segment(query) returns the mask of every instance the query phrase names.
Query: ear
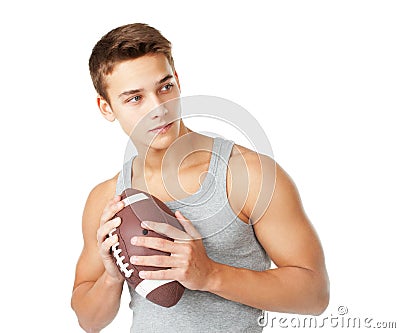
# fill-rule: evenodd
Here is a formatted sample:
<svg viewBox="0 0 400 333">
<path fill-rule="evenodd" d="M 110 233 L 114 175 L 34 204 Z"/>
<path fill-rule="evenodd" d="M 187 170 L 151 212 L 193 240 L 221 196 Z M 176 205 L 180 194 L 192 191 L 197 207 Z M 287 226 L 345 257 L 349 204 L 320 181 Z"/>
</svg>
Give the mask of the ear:
<svg viewBox="0 0 400 333">
<path fill-rule="evenodd" d="M 110 105 L 102 96 L 98 95 L 97 98 L 97 104 L 101 113 L 102 113 L 103 117 L 109 121 L 112 122 L 116 119 L 114 112 L 112 110 Z"/>
<path fill-rule="evenodd" d="M 176 80 L 180 93 L 181 91 L 180 82 L 179 81 L 179 77 L 176 71 L 174 71 L 175 80 Z"/>
</svg>

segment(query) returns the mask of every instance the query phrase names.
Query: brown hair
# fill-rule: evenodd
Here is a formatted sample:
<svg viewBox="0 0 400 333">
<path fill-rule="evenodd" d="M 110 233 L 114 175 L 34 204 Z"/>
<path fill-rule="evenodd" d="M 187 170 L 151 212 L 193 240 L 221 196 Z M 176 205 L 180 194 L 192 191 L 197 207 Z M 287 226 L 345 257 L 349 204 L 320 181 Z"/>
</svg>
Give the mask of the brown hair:
<svg viewBox="0 0 400 333">
<path fill-rule="evenodd" d="M 161 53 L 165 55 L 174 71 L 174 64 L 171 52 L 171 43 L 156 29 L 146 24 L 139 23 L 125 25 L 112 30 L 102 37 L 93 48 L 89 61 L 89 67 L 91 78 L 97 93 L 108 101 L 108 97 L 106 91 L 106 87 L 105 77 L 112 73 L 115 65 L 122 61 L 133 59 L 149 54 Z"/>
</svg>

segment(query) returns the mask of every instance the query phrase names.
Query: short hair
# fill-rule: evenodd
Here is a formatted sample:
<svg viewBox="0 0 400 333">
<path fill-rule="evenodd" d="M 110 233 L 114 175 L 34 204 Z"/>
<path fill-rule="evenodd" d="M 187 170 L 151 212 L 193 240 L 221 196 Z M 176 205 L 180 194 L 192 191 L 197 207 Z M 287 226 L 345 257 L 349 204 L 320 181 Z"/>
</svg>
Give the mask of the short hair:
<svg viewBox="0 0 400 333">
<path fill-rule="evenodd" d="M 92 51 L 89 61 L 89 69 L 93 84 L 98 94 L 109 101 L 106 90 L 107 87 L 105 79 L 107 75 L 111 74 L 114 68 L 118 63 L 128 60 L 135 59 L 148 54 L 155 54 L 159 53 L 164 54 L 174 71 L 174 63 L 171 51 L 172 45 L 158 30 L 146 24 L 140 23 L 134 23 L 118 27 L 112 30 L 105 35 L 97 42 Z"/>
</svg>

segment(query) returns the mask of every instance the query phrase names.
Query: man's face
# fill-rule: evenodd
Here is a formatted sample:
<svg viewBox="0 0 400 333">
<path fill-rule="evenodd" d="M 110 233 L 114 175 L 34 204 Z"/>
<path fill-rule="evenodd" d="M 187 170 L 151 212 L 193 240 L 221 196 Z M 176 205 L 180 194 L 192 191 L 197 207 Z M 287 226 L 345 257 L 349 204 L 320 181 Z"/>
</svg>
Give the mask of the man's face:
<svg viewBox="0 0 400 333">
<path fill-rule="evenodd" d="M 117 119 L 125 133 L 130 136 L 135 145 L 143 145 L 158 149 L 167 148 L 178 137 L 180 126 L 180 104 L 179 100 L 180 92 L 178 79 L 165 56 L 161 54 L 146 55 L 139 58 L 122 62 L 116 65 L 112 73 L 106 78 L 108 95 L 110 104 L 100 97 L 98 101 L 103 114 L 110 113 L 106 118 L 110 120 Z M 158 130 L 156 129 L 171 123 L 173 124 Z"/>
</svg>

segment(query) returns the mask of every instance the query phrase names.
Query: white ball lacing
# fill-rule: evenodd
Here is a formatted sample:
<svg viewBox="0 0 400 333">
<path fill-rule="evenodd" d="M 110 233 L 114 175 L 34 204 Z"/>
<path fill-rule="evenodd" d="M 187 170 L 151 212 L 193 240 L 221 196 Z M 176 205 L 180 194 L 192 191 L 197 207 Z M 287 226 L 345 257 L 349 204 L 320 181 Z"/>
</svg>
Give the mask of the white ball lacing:
<svg viewBox="0 0 400 333">
<path fill-rule="evenodd" d="M 125 256 L 119 256 L 122 251 L 118 246 L 119 246 L 119 242 L 118 242 L 111 247 L 113 254 L 114 258 L 116 259 L 116 263 L 117 265 L 124 274 L 126 278 L 130 277 L 134 271 L 133 269 L 128 269 L 129 263 L 124 262 L 125 258 Z M 109 236 L 112 237 L 114 232 L 116 231 L 116 227 L 114 229 L 110 231 Z"/>
</svg>

